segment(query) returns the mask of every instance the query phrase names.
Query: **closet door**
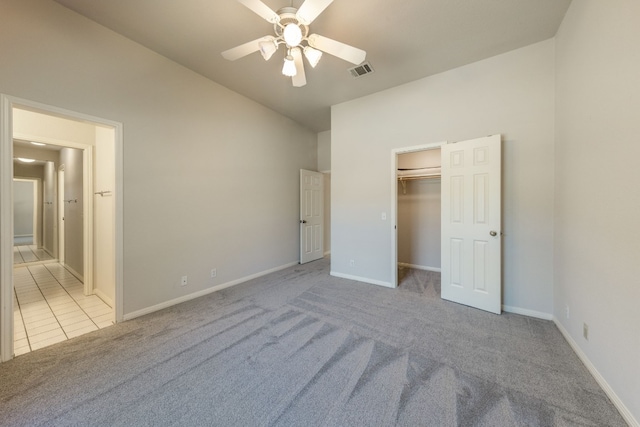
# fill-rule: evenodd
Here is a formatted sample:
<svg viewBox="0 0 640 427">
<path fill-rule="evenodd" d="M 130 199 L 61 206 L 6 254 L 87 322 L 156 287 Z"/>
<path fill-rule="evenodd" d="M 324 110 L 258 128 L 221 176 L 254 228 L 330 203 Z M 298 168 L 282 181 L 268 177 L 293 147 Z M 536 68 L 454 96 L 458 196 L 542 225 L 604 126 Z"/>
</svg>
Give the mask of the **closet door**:
<svg viewBox="0 0 640 427">
<path fill-rule="evenodd" d="M 497 314 L 501 313 L 501 142 L 500 135 L 493 135 L 488 137 L 442 145 L 442 222 L 441 237 L 442 271 L 441 278 L 442 282 L 441 295 L 443 299 L 470 306 Z"/>
</svg>

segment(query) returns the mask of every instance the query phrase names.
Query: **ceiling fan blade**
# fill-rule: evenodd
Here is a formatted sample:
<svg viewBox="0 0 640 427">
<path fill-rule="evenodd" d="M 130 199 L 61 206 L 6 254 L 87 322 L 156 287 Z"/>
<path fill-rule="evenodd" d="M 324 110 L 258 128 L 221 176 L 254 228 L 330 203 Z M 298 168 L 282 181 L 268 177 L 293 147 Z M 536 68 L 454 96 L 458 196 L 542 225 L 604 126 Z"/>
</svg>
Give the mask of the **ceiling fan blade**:
<svg viewBox="0 0 640 427">
<path fill-rule="evenodd" d="M 291 54 L 294 60 L 296 68 L 296 75 L 292 77 L 292 83 L 294 87 L 301 87 L 306 85 L 306 78 L 302 56 L 300 48 L 291 48 Z"/>
<path fill-rule="evenodd" d="M 308 37 L 308 41 L 311 46 L 322 51 L 357 65 L 361 64 L 366 59 L 366 53 L 365 51 L 329 38 L 316 34 L 312 34 Z"/>
<path fill-rule="evenodd" d="M 264 19 L 271 23 L 277 23 L 280 19 L 277 13 L 275 12 L 260 0 L 236 0 L 240 3 L 244 5 L 255 13 L 260 16 Z"/>
<path fill-rule="evenodd" d="M 259 42 L 260 42 L 269 40 L 270 36 L 267 36 L 251 41 L 222 52 L 222 56 L 227 60 L 234 61 L 238 59 L 260 50 Z"/>
<path fill-rule="evenodd" d="M 308 25 L 330 5 L 334 0 L 305 0 L 299 9 L 296 14 L 297 19 L 303 24 Z"/>
</svg>

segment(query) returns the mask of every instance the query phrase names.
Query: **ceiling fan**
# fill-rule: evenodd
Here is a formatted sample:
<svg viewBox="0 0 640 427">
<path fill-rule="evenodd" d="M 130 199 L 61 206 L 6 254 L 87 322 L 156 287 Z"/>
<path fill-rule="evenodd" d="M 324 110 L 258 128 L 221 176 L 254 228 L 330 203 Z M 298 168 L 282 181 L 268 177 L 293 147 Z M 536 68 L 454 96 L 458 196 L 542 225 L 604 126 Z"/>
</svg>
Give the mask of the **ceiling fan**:
<svg viewBox="0 0 640 427">
<path fill-rule="evenodd" d="M 281 44 L 285 45 L 286 51 L 282 73 L 286 76 L 291 76 L 293 87 L 301 87 L 307 84 L 302 56 L 304 55 L 311 66 L 315 67 L 319 61 L 323 52 L 327 53 L 357 65 L 361 64 L 365 59 L 366 55 L 365 51 L 329 38 L 316 34 L 309 34 L 309 26 L 334 0 L 305 0 L 299 9 L 292 7 L 284 7 L 275 12 L 260 0 L 236 0 L 273 25 L 275 36 L 268 35 L 222 52 L 222 56 L 228 60 L 233 61 L 255 52 L 260 51 L 265 60 L 269 60 Z"/>
</svg>

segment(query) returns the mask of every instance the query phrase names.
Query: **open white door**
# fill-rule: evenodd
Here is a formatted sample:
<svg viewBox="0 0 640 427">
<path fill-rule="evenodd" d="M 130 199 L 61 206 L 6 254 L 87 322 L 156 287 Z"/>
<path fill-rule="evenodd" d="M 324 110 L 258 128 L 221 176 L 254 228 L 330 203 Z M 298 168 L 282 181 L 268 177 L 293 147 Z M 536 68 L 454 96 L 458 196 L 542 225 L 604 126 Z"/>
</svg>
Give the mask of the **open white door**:
<svg viewBox="0 0 640 427">
<path fill-rule="evenodd" d="M 323 226 L 324 222 L 323 207 L 323 177 L 322 173 L 305 170 L 300 169 L 300 262 L 301 264 L 322 258 L 324 253 L 323 242 Z"/>
<path fill-rule="evenodd" d="M 442 145 L 442 211 L 441 240 L 442 250 L 441 297 L 445 299 L 498 314 L 501 313 L 501 142 L 500 135 L 493 135 L 488 137 Z"/>
</svg>

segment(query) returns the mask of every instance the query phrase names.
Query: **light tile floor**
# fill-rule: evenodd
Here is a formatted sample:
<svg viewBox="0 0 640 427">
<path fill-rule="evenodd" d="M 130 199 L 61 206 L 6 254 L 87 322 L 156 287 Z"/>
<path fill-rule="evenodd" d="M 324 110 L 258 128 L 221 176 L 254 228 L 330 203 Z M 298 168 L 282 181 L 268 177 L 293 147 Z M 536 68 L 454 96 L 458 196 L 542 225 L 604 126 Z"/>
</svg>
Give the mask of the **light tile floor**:
<svg viewBox="0 0 640 427">
<path fill-rule="evenodd" d="M 14 264 L 20 264 L 41 261 L 54 259 L 43 249 L 39 249 L 36 245 L 19 245 L 19 246 L 13 246 Z"/>
<path fill-rule="evenodd" d="M 83 290 L 84 284 L 58 263 L 51 263 L 14 267 L 14 352 L 16 356 L 105 327 L 113 325 L 113 310 L 96 295 L 85 296 Z"/>
</svg>

